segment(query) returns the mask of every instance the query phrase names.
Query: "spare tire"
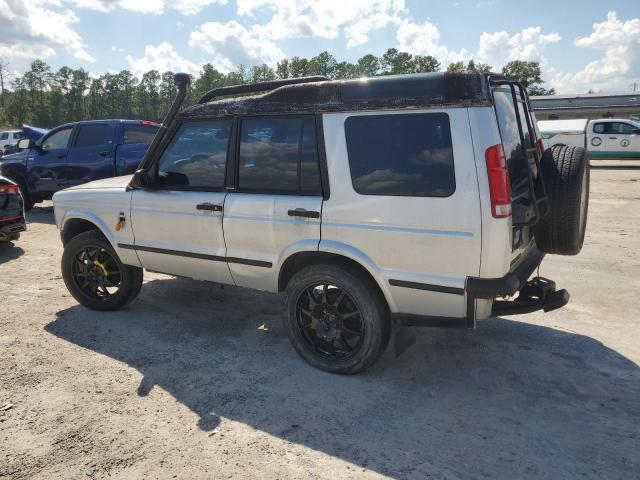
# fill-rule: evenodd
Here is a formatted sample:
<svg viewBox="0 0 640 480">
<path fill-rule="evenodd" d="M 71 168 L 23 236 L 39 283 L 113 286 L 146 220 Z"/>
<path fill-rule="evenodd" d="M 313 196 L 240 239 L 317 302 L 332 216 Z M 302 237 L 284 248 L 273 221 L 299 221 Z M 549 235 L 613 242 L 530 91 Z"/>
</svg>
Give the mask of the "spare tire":
<svg viewBox="0 0 640 480">
<path fill-rule="evenodd" d="M 541 251 L 552 254 L 569 255 L 575 255 L 581 251 L 584 240 L 587 219 L 590 171 L 585 149 L 580 147 L 561 145 L 555 145 L 549 149 L 545 150 L 541 160 L 541 167 L 543 179 L 547 192 L 549 208 L 547 213 L 534 227 L 534 234 L 537 245 Z"/>
</svg>

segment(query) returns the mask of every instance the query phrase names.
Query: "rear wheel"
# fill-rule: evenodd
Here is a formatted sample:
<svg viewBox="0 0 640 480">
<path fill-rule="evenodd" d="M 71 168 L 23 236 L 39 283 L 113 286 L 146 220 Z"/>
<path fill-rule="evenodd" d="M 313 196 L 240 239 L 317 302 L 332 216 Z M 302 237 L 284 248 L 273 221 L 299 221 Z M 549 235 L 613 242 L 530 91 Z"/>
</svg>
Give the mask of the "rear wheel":
<svg viewBox="0 0 640 480">
<path fill-rule="evenodd" d="M 120 260 L 110 244 L 99 231 L 91 230 L 80 234 L 69 241 L 65 246 L 61 264 L 63 278 L 69 291 L 79 303 L 91 309 L 98 310 L 114 310 L 120 308 L 134 299 L 139 292 L 142 284 L 143 274 L 142 269 L 122 264 Z"/>
<path fill-rule="evenodd" d="M 588 209 L 590 171 L 585 149 L 579 147 L 562 145 L 555 145 L 551 148 L 546 150 L 541 161 L 541 167 L 549 202 L 549 213 L 535 225 L 534 230 L 535 239 L 540 250 L 550 254 L 573 255 L 579 253 L 583 245 L 585 235 Z"/>
<path fill-rule="evenodd" d="M 390 334 L 390 324 L 388 308 L 376 285 L 369 279 L 354 269 L 339 265 L 323 264 L 306 267 L 293 276 L 287 285 L 287 323 L 290 341 L 298 353 L 311 365 L 322 370 L 334 373 L 351 374 L 361 372 L 373 364 L 384 351 L 388 343 Z"/>
</svg>

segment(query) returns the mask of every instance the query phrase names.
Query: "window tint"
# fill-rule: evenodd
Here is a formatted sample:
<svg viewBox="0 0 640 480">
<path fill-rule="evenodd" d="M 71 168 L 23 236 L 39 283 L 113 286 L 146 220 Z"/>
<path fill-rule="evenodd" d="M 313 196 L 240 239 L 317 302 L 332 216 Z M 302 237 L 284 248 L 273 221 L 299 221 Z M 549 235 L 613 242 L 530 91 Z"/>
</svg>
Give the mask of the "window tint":
<svg viewBox="0 0 640 480">
<path fill-rule="evenodd" d="M 7 132 L 0 132 L 0 140 L 7 140 L 9 136 L 9 133 Z"/>
<path fill-rule="evenodd" d="M 185 123 L 174 137 L 158 163 L 158 184 L 165 186 L 170 186 L 212 189 L 224 188 L 226 160 L 232 122 L 231 120 L 219 121 Z"/>
<path fill-rule="evenodd" d="M 15 139 L 19 139 L 23 138 L 23 134 L 20 132 L 14 132 L 13 137 Z"/>
<path fill-rule="evenodd" d="M 53 134 L 44 140 L 42 144 L 42 150 L 49 150 L 66 148 L 72 131 L 72 127 L 68 127 Z"/>
<path fill-rule="evenodd" d="M 315 131 L 315 124 L 312 118 L 262 118 L 242 120 L 239 156 L 239 188 L 248 190 L 269 191 L 320 193 L 320 180 Z"/>
<path fill-rule="evenodd" d="M 108 124 L 90 124 L 88 125 L 81 125 L 79 128 L 79 132 L 75 144 L 76 147 L 86 147 L 105 144 L 112 143 L 113 137 L 112 133 L 113 127 Z"/>
<path fill-rule="evenodd" d="M 345 123 L 345 132 L 353 187 L 359 194 L 374 195 L 421 196 L 447 197 L 455 191 L 455 179 L 450 125 L 448 115 L 441 113 L 427 114 L 373 115 L 348 117 Z"/>
<path fill-rule="evenodd" d="M 520 192 L 528 189 L 528 175 L 527 171 L 528 165 L 526 160 L 525 151 L 521 143 L 518 127 L 516 112 L 511 91 L 494 90 L 493 94 L 496 114 L 504 152 L 507 162 L 510 178 L 511 187 L 513 192 Z M 527 131 L 525 122 L 522 130 Z M 525 140 L 530 143 L 531 140 Z"/>
<path fill-rule="evenodd" d="M 158 126 L 146 125 L 125 124 L 124 129 L 124 144 L 150 144 L 152 141 L 158 129 Z"/>
</svg>

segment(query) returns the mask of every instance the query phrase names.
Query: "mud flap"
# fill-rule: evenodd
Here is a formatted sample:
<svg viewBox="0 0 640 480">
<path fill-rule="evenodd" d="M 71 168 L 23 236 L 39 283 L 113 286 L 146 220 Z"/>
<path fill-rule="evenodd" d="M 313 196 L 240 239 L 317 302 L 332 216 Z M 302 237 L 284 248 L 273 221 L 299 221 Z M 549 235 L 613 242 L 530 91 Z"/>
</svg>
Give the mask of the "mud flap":
<svg viewBox="0 0 640 480">
<path fill-rule="evenodd" d="M 394 324 L 393 335 L 394 351 L 396 359 L 398 357 L 416 343 L 416 331 L 414 326 L 407 326 L 403 325 L 399 322 L 395 322 Z"/>
</svg>

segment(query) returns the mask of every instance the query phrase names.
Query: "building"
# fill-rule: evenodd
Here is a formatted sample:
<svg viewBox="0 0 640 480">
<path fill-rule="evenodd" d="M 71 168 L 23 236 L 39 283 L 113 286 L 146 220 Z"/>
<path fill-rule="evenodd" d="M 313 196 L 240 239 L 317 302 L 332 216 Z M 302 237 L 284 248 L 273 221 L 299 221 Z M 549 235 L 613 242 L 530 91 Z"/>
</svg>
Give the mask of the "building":
<svg viewBox="0 0 640 480">
<path fill-rule="evenodd" d="M 640 119 L 640 92 L 624 94 L 595 94 L 571 95 L 533 96 L 530 100 L 534 111 L 538 120 L 550 120 L 584 118 L 592 119 L 601 118 L 633 118 Z"/>
</svg>

